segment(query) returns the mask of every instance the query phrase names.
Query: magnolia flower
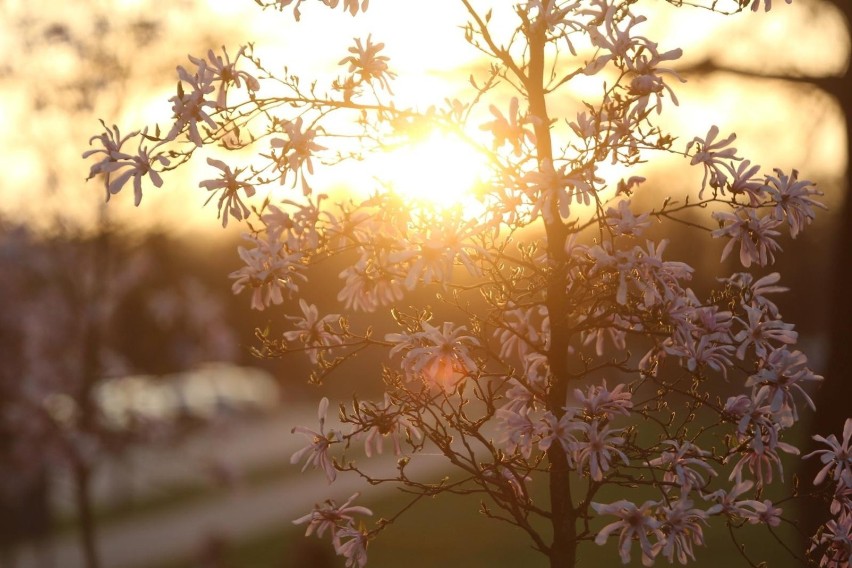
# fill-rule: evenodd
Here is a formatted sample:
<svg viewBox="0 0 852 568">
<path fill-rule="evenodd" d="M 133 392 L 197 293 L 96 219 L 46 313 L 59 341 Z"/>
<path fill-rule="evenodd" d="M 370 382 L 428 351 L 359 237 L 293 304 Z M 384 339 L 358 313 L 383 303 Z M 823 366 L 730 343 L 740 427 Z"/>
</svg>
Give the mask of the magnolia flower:
<svg viewBox="0 0 852 568">
<path fill-rule="evenodd" d="M 778 308 L 772 301 L 765 297 L 765 294 L 785 292 L 790 289 L 776 284 L 780 281 L 780 274 L 776 272 L 771 273 L 755 281 L 752 274 L 744 272 L 734 274 L 728 278 L 721 278 L 719 281 L 740 291 L 743 298 L 742 304 L 755 306 L 766 312 L 769 317 L 776 318 L 781 317 Z"/>
<path fill-rule="evenodd" d="M 761 359 L 765 358 L 772 348 L 769 342 L 773 341 L 786 344 L 795 344 L 798 336 L 797 332 L 793 331 L 793 324 L 787 324 L 778 319 L 765 319 L 766 313 L 756 306 L 744 306 L 748 319 L 748 323 L 739 318 L 733 318 L 744 325 L 745 329 L 741 330 L 733 337 L 734 341 L 739 343 L 736 353 L 737 358 L 743 360 L 748 346 L 753 344 L 756 355 Z"/>
<path fill-rule="evenodd" d="M 360 412 L 368 417 L 361 425 L 367 430 L 364 445 L 366 456 L 371 458 L 374 453 L 382 454 L 383 450 L 383 438 L 390 437 L 392 441 L 395 455 L 400 455 L 402 451 L 400 442 L 406 435 L 421 440 L 423 434 L 407 420 L 399 407 L 392 403 L 390 395 L 385 393 L 382 406 L 374 404 L 363 404 Z"/>
<path fill-rule="evenodd" d="M 747 195 L 750 206 L 757 206 L 761 204 L 763 196 L 765 192 L 766 186 L 762 181 L 754 181 L 754 177 L 760 170 L 760 165 L 752 165 L 749 160 L 742 160 L 735 168 L 733 163 L 722 163 L 722 166 L 726 168 L 731 175 L 731 179 L 728 189 L 735 195 Z"/>
<path fill-rule="evenodd" d="M 179 82 L 177 94 L 169 99 L 172 104 L 175 122 L 166 139 L 172 140 L 186 128 L 190 140 L 200 148 L 204 143 L 198 127 L 198 123 L 203 123 L 211 130 L 217 130 L 217 124 L 207 112 L 206 108 L 217 109 L 216 102 L 207 100 L 206 96 L 214 91 L 215 87 L 209 83 L 210 77 L 202 73 L 191 75 L 182 67 L 178 67 Z M 189 89 L 185 91 L 184 82 Z"/>
<path fill-rule="evenodd" d="M 703 511 L 692 507 L 693 504 L 691 500 L 682 497 L 670 504 L 659 507 L 657 511 L 662 520 L 661 529 L 665 535 L 665 540 L 658 542 L 655 553 L 666 557 L 672 564 L 675 557 L 682 564 L 686 565 L 689 559 L 695 560 L 693 549 L 693 544 L 704 545 L 703 534 L 703 525 L 707 524 L 706 520 L 707 514 Z"/>
<path fill-rule="evenodd" d="M 813 189 L 813 183 L 806 180 L 801 181 L 797 180 L 798 172 L 794 169 L 789 177 L 780 170 L 775 168 L 776 177 L 767 176 L 767 182 L 766 189 L 771 202 L 775 204 L 773 216 L 780 221 L 786 220 L 790 228 L 790 234 L 794 239 L 815 217 L 814 207 L 826 209 L 824 204 L 813 199 L 812 196 L 822 196 L 822 192 Z"/>
<path fill-rule="evenodd" d="M 616 236 L 625 235 L 640 236 L 651 224 L 648 213 L 644 213 L 637 216 L 630 211 L 630 199 L 624 199 L 618 202 L 617 209 L 609 207 L 606 213 L 606 222 Z"/>
<path fill-rule="evenodd" d="M 751 517 L 747 519 L 750 524 L 764 524 L 773 527 L 780 526 L 782 509 L 774 506 L 770 500 L 764 500 L 763 502 L 755 501 L 754 504 L 755 514 Z"/>
<path fill-rule="evenodd" d="M 348 73 L 357 74 L 362 82 L 370 83 L 375 80 L 390 93 L 392 92 L 389 81 L 397 76 L 390 71 L 387 64 L 389 57 L 377 54 L 385 47 L 383 43 L 372 44 L 371 36 L 367 37 L 366 46 L 362 44 L 361 39 L 355 39 L 355 45 L 347 50 L 353 54 L 339 61 L 339 65 L 349 64 Z"/>
<path fill-rule="evenodd" d="M 271 305 L 283 303 L 283 292 L 293 293 L 299 291 L 298 281 L 306 281 L 307 277 L 303 273 L 305 266 L 300 253 L 289 253 L 283 243 L 272 237 L 265 239 L 244 235 L 245 239 L 250 241 L 256 246 L 252 248 L 238 247 L 238 253 L 245 266 L 231 273 L 229 277 L 235 280 L 231 288 L 236 295 L 247 288 L 252 290 L 251 309 L 262 310 Z"/>
<path fill-rule="evenodd" d="M 852 513 L 845 511 L 836 519 L 829 520 L 824 526 L 824 530 L 818 532 L 819 537 L 811 546 L 811 551 L 822 548 L 822 555 L 819 566 L 829 568 L 848 568 L 852 559 Z"/>
<path fill-rule="evenodd" d="M 721 228 L 713 231 L 711 235 L 715 238 L 726 236 L 730 238 L 723 251 L 721 261 L 725 260 L 732 251 L 736 243 L 740 243 L 739 259 L 742 265 L 748 269 L 754 261 L 763 267 L 774 262 L 774 252 L 782 249 L 774 239 L 781 234 L 775 229 L 782 222 L 771 216 L 758 218 L 754 209 L 748 208 L 739 208 L 736 213 L 715 212 L 711 215 L 719 222 Z"/>
<path fill-rule="evenodd" d="M 243 55 L 245 48 L 241 48 L 237 53 L 235 60 L 231 62 L 226 50 L 222 47 L 224 58 L 215 54 L 211 48 L 208 52 L 206 59 L 188 56 L 190 61 L 198 67 L 197 73 L 204 78 L 204 83 L 220 82 L 216 102 L 217 107 L 223 110 L 227 105 L 227 91 L 232 84 L 239 88 L 244 81 L 249 91 L 256 91 L 260 88 L 260 84 L 255 77 L 245 71 L 237 71 L 236 66 L 237 60 Z"/>
<path fill-rule="evenodd" d="M 90 147 L 95 140 L 99 141 L 101 146 L 87 151 L 82 154 L 83 159 L 102 154 L 101 160 L 90 167 L 90 172 L 87 180 L 91 179 L 100 174 L 104 174 L 104 184 L 107 191 L 107 201 L 112 193 L 110 191 L 110 178 L 109 173 L 115 169 L 110 165 L 117 161 L 116 155 L 122 155 L 121 149 L 125 142 L 134 137 L 139 135 L 140 131 L 134 131 L 127 135 L 122 137 L 117 126 L 114 124 L 110 130 L 102 120 L 101 123 L 105 130 L 102 134 L 91 137 L 89 141 Z"/>
<path fill-rule="evenodd" d="M 502 409 L 496 410 L 497 445 L 505 448 L 507 452 L 512 453 L 518 452 L 524 457 L 529 459 L 532 453 L 534 439 L 538 436 L 540 428 L 529 416 L 529 408 L 522 408 L 517 411 Z"/>
<path fill-rule="evenodd" d="M 327 500 L 323 503 L 316 505 L 311 513 L 292 521 L 293 525 L 307 524 L 306 536 L 316 533 L 319 538 L 328 530 L 336 547 L 339 543 L 339 530 L 352 525 L 356 514 L 371 516 L 373 511 L 363 506 L 351 506 L 351 504 L 360 494 L 356 493 L 338 507 L 333 500 Z"/>
<path fill-rule="evenodd" d="M 726 162 L 723 160 L 737 160 L 736 153 L 736 148 L 729 146 L 736 139 L 736 135 L 732 134 L 723 140 L 716 141 L 719 131 L 718 127 L 713 124 L 704 139 L 696 137 L 686 145 L 686 153 L 694 146 L 698 148 L 691 161 L 691 165 L 703 164 L 704 170 L 704 176 L 699 194 L 700 198 L 708 182 L 712 188 L 724 188 L 727 178 L 724 168 Z"/>
<path fill-rule="evenodd" d="M 479 346 L 479 340 L 475 337 L 466 334 L 466 326 L 454 327 L 452 322 L 444 322 L 440 329 L 432 326 L 426 322 L 421 322 L 423 331 L 412 334 L 387 334 L 385 340 L 396 344 L 390 351 L 391 356 L 404 350 L 402 365 L 409 377 L 420 376 L 445 388 L 450 388 L 466 375 L 476 371 L 478 366 L 470 354 L 469 348 Z"/>
<path fill-rule="evenodd" d="M 766 399 L 769 403 L 772 412 L 783 426 L 789 426 L 799 419 L 797 409 L 793 396 L 793 392 L 798 392 L 810 407 L 815 410 L 813 401 L 801 385 L 808 381 L 820 381 L 824 378 L 814 374 L 807 366 L 807 357 L 798 350 L 791 352 L 784 348 L 779 348 L 772 351 L 767 358 L 765 364 L 758 372 L 747 379 L 745 385 L 753 387 L 758 391 L 754 398 Z"/>
<path fill-rule="evenodd" d="M 574 416 L 569 412 L 564 413 L 558 420 L 551 412 L 546 412 L 542 419 L 542 425 L 540 428 L 540 434 L 539 449 L 546 452 L 555 441 L 559 443 L 566 454 L 570 465 L 572 458 L 572 452 L 575 448 L 577 444 L 577 440 L 573 432 L 583 431 L 583 427 L 581 422 L 574 420 Z"/>
<path fill-rule="evenodd" d="M 243 170 L 239 169 L 232 171 L 230 167 L 220 160 L 208 158 L 207 163 L 222 171 L 219 179 L 211 180 L 206 180 L 199 183 L 199 187 L 202 187 L 213 193 L 205 203 L 205 205 L 213 198 L 217 190 L 223 190 L 218 203 L 218 213 L 222 221 L 223 228 L 227 226 L 229 214 L 239 221 L 248 218 L 249 210 L 240 197 L 239 190 L 243 191 L 247 197 L 251 197 L 256 193 L 253 185 L 245 181 L 239 181 L 237 178 Z"/>
<path fill-rule="evenodd" d="M 325 434 L 324 427 L 329 400 L 324 396 L 319 403 L 318 414 L 320 428 L 318 432 L 299 426 L 293 428 L 291 433 L 300 433 L 308 438 L 309 444 L 291 455 L 290 463 L 295 464 L 307 456 L 301 471 L 304 472 L 310 466 L 322 468 L 330 485 L 336 478 L 336 470 L 329 453 L 330 445 L 338 442 L 337 433 L 334 429 Z"/>
<path fill-rule="evenodd" d="M 403 282 L 392 273 L 379 268 L 373 261 L 362 257 L 352 266 L 346 268 L 338 276 L 346 282 L 336 297 L 347 309 L 360 310 L 369 312 L 374 311 L 377 307 L 389 305 L 402 299 L 404 294 Z"/>
<path fill-rule="evenodd" d="M 662 443 L 671 447 L 673 451 L 662 451 L 660 457 L 648 462 L 649 466 L 664 468 L 663 481 L 669 483 L 678 485 L 683 493 L 687 493 L 693 489 L 702 489 L 709 483 L 704 477 L 704 473 L 710 477 L 717 475 L 715 471 L 703 458 L 710 456 L 710 452 L 704 451 L 689 441 L 667 440 Z"/>
<path fill-rule="evenodd" d="M 493 146 L 495 150 L 507 143 L 511 145 L 515 156 L 521 156 L 522 147 L 525 141 L 529 141 L 531 145 L 535 143 L 535 134 L 523 125 L 532 121 L 528 118 L 522 118 L 519 114 L 517 97 L 512 97 L 510 101 L 508 118 L 503 115 L 496 106 L 490 105 L 489 110 L 495 119 L 479 126 L 481 130 L 490 131 L 494 137 Z"/>
<path fill-rule="evenodd" d="M 335 545 L 335 549 L 338 555 L 343 556 L 346 560 L 345 564 L 346 568 L 350 568 L 356 566 L 363 568 L 367 562 L 367 554 L 366 552 L 369 536 L 364 530 L 349 526 L 340 530 L 337 535 L 338 541 Z"/>
<path fill-rule="evenodd" d="M 283 185 L 289 171 L 294 172 L 294 186 L 301 175 L 303 195 L 307 196 L 312 192 L 302 171 L 303 165 L 311 175 L 314 171 L 312 157 L 315 153 L 327 149 L 314 141 L 318 131 L 309 128 L 303 131 L 303 120 L 301 116 L 292 121 L 284 121 L 283 126 L 287 139 L 273 138 L 269 142 L 272 148 L 281 148 L 281 156 L 276 159 L 281 176 L 280 180 Z"/>
<path fill-rule="evenodd" d="M 750 520 L 755 517 L 755 511 L 759 502 L 754 500 L 746 499 L 738 499 L 741 495 L 751 490 L 755 484 L 749 480 L 742 481 L 738 480 L 728 491 L 720 489 L 704 497 L 707 500 L 712 500 L 717 503 L 706 510 L 706 515 L 713 515 L 721 513 L 731 517 L 740 517 L 744 519 Z"/>
<path fill-rule="evenodd" d="M 516 356 L 523 359 L 532 353 L 547 350 L 550 334 L 550 325 L 546 307 L 542 305 L 537 305 L 526 309 L 520 308 L 507 309 L 502 314 L 502 321 L 494 332 L 494 337 L 500 345 L 500 358 L 506 360 Z"/>
<path fill-rule="evenodd" d="M 625 465 L 629 465 L 629 459 L 617 446 L 623 445 L 626 439 L 615 435 L 622 430 L 613 430 L 607 425 L 599 427 L 598 421 L 594 420 L 590 423 L 578 422 L 578 430 L 584 433 L 586 440 L 578 440 L 574 445 L 574 460 L 577 464 L 578 470 L 588 466 L 590 477 L 595 481 L 602 481 L 604 475 L 610 468 L 614 457 L 620 457 Z"/>
<path fill-rule="evenodd" d="M 734 467 L 728 480 L 742 479 L 743 472 L 747 469 L 755 479 L 757 489 L 761 488 L 773 481 L 773 465 L 777 468 L 779 475 L 783 481 L 783 465 L 776 449 L 795 455 L 800 454 L 797 448 L 782 442 L 776 442 L 773 447 L 763 443 L 759 435 L 751 441 L 749 448 L 743 451 L 740 459 Z"/>
<path fill-rule="evenodd" d="M 612 533 L 619 531 L 619 552 L 621 560 L 625 565 L 630 562 L 632 544 L 635 540 L 639 542 L 643 566 L 651 566 L 660 548 L 652 543 L 649 536 L 655 537 L 658 544 L 666 539 L 660 527 L 660 523 L 653 515 L 653 509 L 660 503 L 653 501 L 646 501 L 640 506 L 626 500 L 621 500 L 609 504 L 591 503 L 592 508 L 600 515 L 614 515 L 619 519 L 603 527 L 598 533 L 595 539 L 596 544 L 603 545 Z"/>
<path fill-rule="evenodd" d="M 826 438 L 820 435 L 814 435 L 813 439 L 828 446 L 828 449 L 819 449 L 804 456 L 803 460 L 818 455 L 824 467 L 819 471 L 814 480 L 815 485 L 821 484 L 829 474 L 836 481 L 840 481 L 843 477 L 852 478 L 852 447 L 850 443 L 852 436 L 852 418 L 847 418 L 844 423 L 841 443 L 833 433 Z"/>
<path fill-rule="evenodd" d="M 154 169 L 154 165 L 168 166 L 171 161 L 162 154 L 150 154 L 157 146 L 150 150 L 140 142 L 136 155 L 127 154 L 116 149 L 110 151 L 108 157 L 91 168 L 96 173 L 103 173 L 107 175 L 105 182 L 107 186 L 107 202 L 111 195 L 119 193 L 131 178 L 133 179 L 134 197 L 134 202 L 137 207 L 142 199 L 142 181 L 144 177 L 148 176 L 155 187 L 162 187 L 163 181 L 159 172 Z M 130 136 L 118 141 L 119 145 Z M 91 155 L 88 151 L 84 156 Z M 116 130 L 116 138 L 119 132 Z"/>
<path fill-rule="evenodd" d="M 574 389 L 574 395 L 588 418 L 613 419 L 618 413 L 629 417 L 632 406 L 632 394 L 624 383 L 617 384 L 612 391 L 608 390 L 605 378 L 600 385 L 590 385 L 585 394 L 579 389 Z"/>
<path fill-rule="evenodd" d="M 327 329 L 341 318 L 338 314 L 330 314 L 320 318 L 316 306 L 308 304 L 304 299 L 300 299 L 300 307 L 304 316 L 284 316 L 293 322 L 295 329 L 283 333 L 284 339 L 290 342 L 298 341 L 306 347 L 306 352 L 312 363 L 316 364 L 320 351 L 342 343 L 342 338 L 337 334 L 331 332 Z"/>
</svg>

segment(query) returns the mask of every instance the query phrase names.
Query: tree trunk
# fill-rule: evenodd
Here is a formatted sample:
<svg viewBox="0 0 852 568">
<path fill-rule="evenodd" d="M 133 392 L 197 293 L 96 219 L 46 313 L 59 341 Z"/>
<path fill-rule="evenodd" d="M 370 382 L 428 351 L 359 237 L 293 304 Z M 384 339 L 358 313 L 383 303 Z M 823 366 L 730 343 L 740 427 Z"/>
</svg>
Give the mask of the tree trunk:
<svg viewBox="0 0 852 568">
<path fill-rule="evenodd" d="M 96 544 L 96 535 L 94 513 L 92 506 L 91 492 L 91 470 L 87 464 L 79 463 L 74 466 L 75 495 L 80 534 L 86 568 L 99 568 L 99 559 Z"/>
<path fill-rule="evenodd" d="M 830 290 L 825 290 L 830 296 L 830 314 L 828 355 L 824 372 L 825 379 L 815 398 L 817 408 L 811 428 L 813 433 L 825 436 L 832 434 L 840 437 L 845 419 L 850 416 L 849 402 L 852 398 L 852 297 L 852 99 L 852 64 L 848 64 L 844 76 L 820 84 L 837 102 L 844 116 L 846 131 L 846 157 L 845 188 L 840 188 L 843 193 L 843 203 L 837 219 L 832 254 L 834 259 Z M 803 530 L 810 536 L 828 519 L 828 512 L 825 508 L 807 507 L 804 512 L 805 516 Z M 822 465 L 819 460 L 812 458 L 803 462 L 800 472 L 803 490 L 808 491 L 812 488 L 812 481 Z M 852 4 L 847 0 L 832 1 L 844 16 L 848 33 L 852 38 Z M 821 446 L 812 442 L 808 452 Z"/>
<path fill-rule="evenodd" d="M 559 419 L 563 414 L 568 389 L 567 356 L 570 332 L 560 315 L 565 313 L 565 292 L 567 284 L 567 268 L 564 247 L 568 232 L 559 215 L 558 207 L 554 199 L 545 218 L 545 225 L 550 273 L 546 301 L 551 331 L 551 343 L 548 358 L 552 379 L 546 408 Z M 547 452 L 549 464 L 549 484 L 551 519 L 553 539 L 549 552 L 551 568 L 574 568 L 576 561 L 576 514 L 571 497 L 570 470 L 567 455 L 559 443 L 550 446 Z M 528 28 L 530 53 L 526 86 L 530 113 L 536 120 L 534 124 L 536 139 L 537 160 L 540 167 L 552 167 L 552 144 L 549 119 L 544 88 L 544 49 L 546 41 L 544 26 L 532 26 Z"/>
</svg>

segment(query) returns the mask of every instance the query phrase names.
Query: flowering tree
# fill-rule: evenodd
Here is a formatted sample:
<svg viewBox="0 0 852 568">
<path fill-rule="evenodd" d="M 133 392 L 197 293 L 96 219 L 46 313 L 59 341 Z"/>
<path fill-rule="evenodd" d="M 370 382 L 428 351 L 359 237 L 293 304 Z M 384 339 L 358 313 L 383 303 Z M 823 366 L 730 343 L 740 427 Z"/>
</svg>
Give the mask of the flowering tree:
<svg viewBox="0 0 852 568">
<path fill-rule="evenodd" d="M 326 428 L 327 397 L 319 401 L 319 426 L 294 428 L 308 442 L 291 460 L 321 471 L 331 485 L 340 473 L 358 473 L 373 484 L 397 484 L 418 498 L 443 493 L 482 494 L 484 515 L 516 525 L 555 567 L 575 566 L 581 546 L 616 539 L 623 563 L 638 555 L 646 566 L 660 558 L 685 564 L 695 557 L 709 523 L 727 521 L 733 539 L 743 525 L 763 524 L 771 531 L 785 519 L 779 500 L 766 500 L 764 491 L 783 482 L 786 459 L 799 453 L 788 437 L 803 408 L 814 408 L 808 390 L 822 378 L 809 369 L 792 324 L 785 322 L 772 296 L 785 290 L 772 266 L 784 231 L 794 238 L 813 221 L 821 193 L 795 171 L 765 170 L 737 154 L 734 136 L 714 128 L 680 142 L 659 123 L 663 110 L 678 103 L 674 88 L 682 79 L 669 67 L 682 53 L 643 36 L 639 2 L 608 0 L 531 0 L 484 11 L 471 0 L 460 0 L 470 18 L 463 30 L 468 43 L 492 62 L 466 101 L 453 97 L 424 109 L 396 105 L 391 61 L 372 37 L 357 40 L 343 59 L 341 75 L 323 84 L 272 71 L 248 44 L 231 55 L 212 51 L 179 68 L 171 123 L 123 135 L 116 126 L 93 138 L 91 177 L 101 176 L 108 198 L 131 186 L 138 205 L 146 184 L 162 187 L 165 173 L 205 154 L 213 176 L 199 183 L 215 201 L 221 223 L 244 223 L 243 267 L 231 274 L 235 293 L 249 292 L 252 309 L 263 310 L 299 297 L 299 313 L 284 315 L 288 331 L 260 333 L 260 352 L 271 357 L 302 351 L 316 367 L 310 382 L 321 384 L 365 350 L 382 353 L 383 400 L 340 404 L 341 429 Z M 485 156 L 491 172 L 480 188 L 478 208 L 410 206 L 394 188 L 379 183 L 368 198 L 335 201 L 317 190 L 322 171 L 404 143 L 423 131 L 450 133 Z M 829 499 L 834 517 L 796 558 L 824 566 L 848 566 L 852 520 L 851 419 L 840 440 L 830 435 L 815 456 L 825 465 L 814 482 Z M 321 537 L 328 535 L 347 566 L 365 566 L 368 546 L 397 516 L 366 525 L 370 512 L 352 497 L 340 506 L 331 499 L 296 521 Z M 668 241 L 657 234 L 665 226 L 684 226 L 696 235 L 725 241 L 721 257 L 739 265 L 733 274 L 715 272 L 713 288 L 702 293 L 688 287 L 697 270 L 687 262 L 665 258 Z M 633 196 L 652 182 L 634 173 L 641 164 L 660 156 L 679 156 L 700 171 L 692 192 L 640 209 Z M 333 259 L 343 263 L 334 314 L 306 301 L 304 292 Z M 362 442 L 367 459 L 380 452 L 387 437 L 400 458 L 393 476 L 375 477 L 352 458 L 353 447 Z M 455 473 L 437 482 L 419 480 L 408 465 L 424 450 L 440 453 Z M 557 97 L 569 99 L 575 80 L 599 78 L 598 96 L 585 97 L 578 113 L 555 117 Z M 771 8 L 770 0 L 697 5 L 715 11 Z M 302 0 L 257 1 L 261 7 L 289 11 L 300 20 Z M 340 7 L 354 15 L 367 9 L 368 1 L 345 0 Z M 492 24 L 496 13 L 515 22 L 505 33 Z M 354 312 L 376 312 L 374 324 L 363 327 Z M 285 198 L 272 197 L 281 184 L 293 189 Z M 606 179 L 614 164 L 628 175 Z M 543 501 L 532 490 L 539 485 L 548 487 Z M 332 10 L 339 0 L 322 0 Z"/>
</svg>

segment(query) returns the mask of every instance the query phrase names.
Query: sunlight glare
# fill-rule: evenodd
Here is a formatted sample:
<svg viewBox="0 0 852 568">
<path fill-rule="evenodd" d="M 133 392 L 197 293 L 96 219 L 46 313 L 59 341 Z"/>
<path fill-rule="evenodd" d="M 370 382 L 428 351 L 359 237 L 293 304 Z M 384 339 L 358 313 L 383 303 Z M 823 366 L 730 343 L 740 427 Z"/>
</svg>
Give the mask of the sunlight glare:
<svg viewBox="0 0 852 568">
<path fill-rule="evenodd" d="M 453 135 L 436 132 L 421 141 L 389 150 L 378 159 L 376 177 L 394 191 L 408 199 L 438 207 L 461 205 L 466 209 L 475 206 L 474 189 L 487 175 L 487 166 L 484 158 L 474 147 Z"/>
</svg>

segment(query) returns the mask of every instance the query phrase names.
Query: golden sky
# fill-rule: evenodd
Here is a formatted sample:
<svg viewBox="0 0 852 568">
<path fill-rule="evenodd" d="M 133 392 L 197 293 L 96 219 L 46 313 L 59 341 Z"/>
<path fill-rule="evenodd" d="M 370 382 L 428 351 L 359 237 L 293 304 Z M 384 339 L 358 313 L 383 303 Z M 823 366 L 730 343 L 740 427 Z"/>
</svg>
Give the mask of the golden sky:
<svg viewBox="0 0 852 568">
<path fill-rule="evenodd" d="M 466 77 L 480 62 L 476 51 L 467 46 L 459 27 L 465 20 L 464 8 L 457 0 L 434 0 L 426 4 L 412 0 L 373 0 L 367 13 L 354 18 L 338 10 L 304 4 L 302 21 L 297 24 L 289 14 L 261 10 L 250 0 L 68 0 L 46 11 L 25 0 L 8 0 L 0 5 L 0 44 L 6 53 L 21 53 L 0 69 L 0 129 L 7 134 L 0 158 L 0 210 L 20 221 L 27 217 L 49 227 L 58 215 L 89 222 L 96 217 L 104 194 L 97 182 L 83 184 L 89 167 L 79 158 L 90 136 L 99 132 L 98 117 L 130 131 L 158 120 L 165 127 L 171 114 L 167 100 L 174 90 L 176 65 L 186 64 L 186 53 L 203 54 L 208 47 L 228 46 L 231 53 L 244 42 L 253 40 L 270 67 L 285 66 L 305 79 L 338 74 L 337 65 L 356 36 L 385 42 L 392 69 L 400 75 L 393 88 L 402 105 L 425 106 L 470 90 Z M 677 90 L 682 103 L 669 117 L 692 135 L 703 135 L 712 123 L 725 131 L 736 130 L 741 152 L 767 167 L 797 167 L 809 178 L 832 180 L 842 172 L 844 134 L 837 111 L 825 97 L 777 82 L 742 81 L 731 74 L 693 80 Z M 807 0 L 796 0 L 791 6 L 782 3 L 769 14 L 744 13 L 727 19 L 698 10 L 673 10 L 662 2 L 647 2 L 664 8 L 651 14 L 642 33 L 660 41 L 662 48 L 684 47 L 686 64 L 713 55 L 720 63 L 753 70 L 788 71 L 822 75 L 840 72 L 848 60 L 849 40 L 833 13 L 813 8 Z M 200 210 L 206 196 L 198 187 L 198 172 L 168 176 L 163 189 L 148 188 L 140 211 L 133 211 L 131 196 L 122 194 L 110 201 L 110 214 L 122 224 L 162 222 L 177 228 L 216 227 L 214 209 Z M 115 74 L 90 96 L 91 108 L 82 107 L 66 84 L 94 85 Z M 158 32 L 140 48 L 147 22 L 158 22 Z M 497 35 L 507 27 L 508 17 L 497 9 L 494 22 Z M 82 53 L 61 37 L 84 37 Z M 102 17 L 109 23 L 109 32 L 98 31 Z M 773 61 L 762 60 L 755 53 L 771 53 Z M 476 5 L 508 5 L 480 0 Z M 137 35 L 136 46 L 126 38 Z"/>
</svg>

